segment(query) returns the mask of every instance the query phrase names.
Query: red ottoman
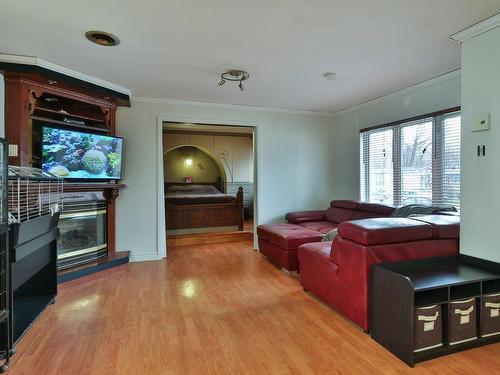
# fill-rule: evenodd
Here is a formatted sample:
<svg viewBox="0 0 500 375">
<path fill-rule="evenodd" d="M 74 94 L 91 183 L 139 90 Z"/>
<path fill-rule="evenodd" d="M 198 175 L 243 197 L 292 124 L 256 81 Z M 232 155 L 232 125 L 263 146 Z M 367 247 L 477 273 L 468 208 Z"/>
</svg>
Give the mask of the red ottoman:
<svg viewBox="0 0 500 375">
<path fill-rule="evenodd" d="M 299 271 L 299 263 L 297 253 L 297 248 L 302 244 L 322 241 L 323 233 L 294 224 L 272 224 L 270 225 L 259 225 L 257 229 L 259 248 L 260 252 L 265 256 L 274 264 L 288 271 Z"/>
</svg>

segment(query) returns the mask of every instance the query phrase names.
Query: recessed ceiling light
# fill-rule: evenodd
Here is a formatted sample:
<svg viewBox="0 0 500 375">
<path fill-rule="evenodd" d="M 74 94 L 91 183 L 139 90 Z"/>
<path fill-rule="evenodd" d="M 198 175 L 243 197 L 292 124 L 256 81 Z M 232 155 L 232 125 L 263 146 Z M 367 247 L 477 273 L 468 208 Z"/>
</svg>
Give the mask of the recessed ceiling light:
<svg viewBox="0 0 500 375">
<path fill-rule="evenodd" d="M 119 38 L 114 35 L 110 33 L 98 30 L 93 30 L 85 32 L 85 37 L 92 42 L 102 46 L 115 46 L 119 44 L 120 44 L 120 42 Z"/>
<path fill-rule="evenodd" d="M 333 81 L 334 80 L 337 78 L 337 73 L 333 72 L 325 72 L 324 74 L 323 72 L 323 77 L 327 80 Z"/>
</svg>

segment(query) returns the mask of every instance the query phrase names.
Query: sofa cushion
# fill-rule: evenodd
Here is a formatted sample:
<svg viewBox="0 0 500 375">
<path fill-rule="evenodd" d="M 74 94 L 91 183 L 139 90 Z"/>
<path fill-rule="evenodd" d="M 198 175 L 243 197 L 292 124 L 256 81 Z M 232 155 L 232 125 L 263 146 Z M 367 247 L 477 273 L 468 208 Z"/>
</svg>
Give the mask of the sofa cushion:
<svg viewBox="0 0 500 375">
<path fill-rule="evenodd" d="M 432 234 L 434 238 L 442 239 L 453 238 L 459 238 L 460 226 L 460 216 L 434 215 L 426 215 L 424 216 L 413 217 L 412 219 L 424 222 L 429 224 L 432 226 L 433 230 Z"/>
<path fill-rule="evenodd" d="M 300 223 L 299 225 L 309 229 L 315 230 L 325 234 L 336 228 L 337 228 L 338 224 L 328 221 L 314 221 L 310 222 Z"/>
<path fill-rule="evenodd" d="M 358 211 L 360 211 L 370 213 L 377 214 L 384 216 L 389 216 L 394 212 L 395 208 L 385 205 L 370 203 L 366 203 L 361 202 L 359 205 Z"/>
<path fill-rule="evenodd" d="M 403 218 L 374 218 L 361 220 L 344 222 L 339 225 L 339 235 L 344 238 L 363 245 L 374 245 L 422 240 L 432 238 L 432 225 L 420 221 Z"/>
<path fill-rule="evenodd" d="M 286 250 L 296 250 L 297 247 L 305 243 L 321 241 L 323 234 L 320 232 L 297 225 L 293 224 L 272 224 L 270 225 L 259 225 L 257 228 L 257 232 L 258 236 L 271 242 Z"/>
<path fill-rule="evenodd" d="M 377 213 L 373 213 L 361 211 L 355 211 L 351 220 L 357 220 L 373 218 L 387 217 L 389 215 L 382 215 Z"/>
<path fill-rule="evenodd" d="M 348 209 L 336 207 L 331 207 L 326 210 L 326 215 L 325 213 L 326 220 L 336 223 L 340 223 L 346 221 L 351 220 L 353 216 L 355 211 Z"/>
<path fill-rule="evenodd" d="M 354 210 L 358 209 L 359 205 L 359 202 L 350 200 L 332 200 L 330 203 L 330 207 L 334 207 L 343 208 L 347 209 Z"/>
<path fill-rule="evenodd" d="M 307 211 L 291 212 L 287 213 L 285 217 L 286 219 L 289 223 L 298 224 L 305 222 L 316 221 L 321 221 L 325 220 L 325 210 L 320 210 L 322 211 L 317 210 L 319 211 Z"/>
</svg>

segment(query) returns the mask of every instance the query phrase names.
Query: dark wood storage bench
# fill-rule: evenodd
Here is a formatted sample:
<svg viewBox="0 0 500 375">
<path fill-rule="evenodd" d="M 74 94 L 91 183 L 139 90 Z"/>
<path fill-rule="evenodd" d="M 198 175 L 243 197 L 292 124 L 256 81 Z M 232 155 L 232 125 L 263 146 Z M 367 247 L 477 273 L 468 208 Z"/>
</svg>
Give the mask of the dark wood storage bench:
<svg viewBox="0 0 500 375">
<path fill-rule="evenodd" d="M 500 264 L 464 255 L 380 264 L 373 266 L 372 271 L 371 296 L 371 337 L 407 364 L 413 367 L 415 363 L 475 347 L 500 341 L 500 320 L 498 306 L 500 302 Z"/>
</svg>

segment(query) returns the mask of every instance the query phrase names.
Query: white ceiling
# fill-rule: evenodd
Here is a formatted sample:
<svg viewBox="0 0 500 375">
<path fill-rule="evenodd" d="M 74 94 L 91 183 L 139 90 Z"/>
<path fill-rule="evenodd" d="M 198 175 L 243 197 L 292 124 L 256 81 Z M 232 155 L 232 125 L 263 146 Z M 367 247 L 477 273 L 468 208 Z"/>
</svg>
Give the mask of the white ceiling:
<svg viewBox="0 0 500 375">
<path fill-rule="evenodd" d="M 334 112 L 460 68 L 460 46 L 449 40 L 449 36 L 500 11 L 500 0 L 222 0 L 52 0 L 46 1 L 4 0 L 0 12 L 0 52 L 36 56 L 131 89 L 134 96 L 162 98 L 302 110 Z M 244 93 L 228 83 L 220 89 L 217 85 L 221 71 L 232 68 L 246 69 L 251 75 Z M 92 44 L 83 37 L 86 30 L 99 29 L 115 33 L 123 42 L 117 47 L 109 48 Z M 339 77 L 333 81 L 326 81 L 321 74 L 328 71 L 335 71 Z"/>
</svg>

